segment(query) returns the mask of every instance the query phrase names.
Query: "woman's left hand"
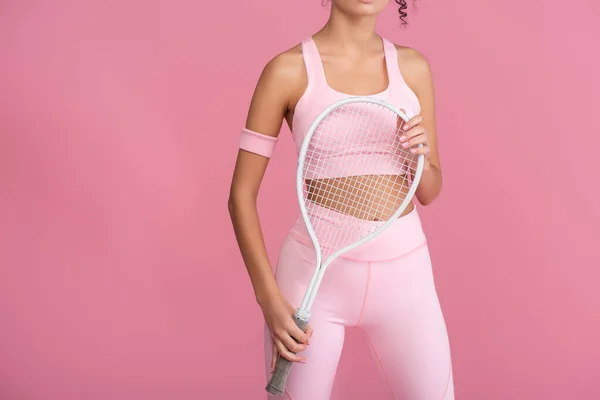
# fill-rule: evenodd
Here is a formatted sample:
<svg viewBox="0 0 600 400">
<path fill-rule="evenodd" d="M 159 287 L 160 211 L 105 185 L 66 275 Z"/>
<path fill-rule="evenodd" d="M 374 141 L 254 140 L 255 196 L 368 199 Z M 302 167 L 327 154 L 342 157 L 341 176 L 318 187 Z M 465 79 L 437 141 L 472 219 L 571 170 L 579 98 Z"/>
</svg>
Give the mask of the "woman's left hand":
<svg viewBox="0 0 600 400">
<path fill-rule="evenodd" d="M 399 132 L 401 133 L 400 142 L 403 148 L 408 149 L 413 154 L 423 154 L 427 162 L 430 151 L 430 148 L 428 144 L 428 134 L 425 128 L 422 124 L 423 120 L 420 115 L 416 115 L 402 125 Z M 422 148 L 417 146 L 422 143 Z"/>
</svg>

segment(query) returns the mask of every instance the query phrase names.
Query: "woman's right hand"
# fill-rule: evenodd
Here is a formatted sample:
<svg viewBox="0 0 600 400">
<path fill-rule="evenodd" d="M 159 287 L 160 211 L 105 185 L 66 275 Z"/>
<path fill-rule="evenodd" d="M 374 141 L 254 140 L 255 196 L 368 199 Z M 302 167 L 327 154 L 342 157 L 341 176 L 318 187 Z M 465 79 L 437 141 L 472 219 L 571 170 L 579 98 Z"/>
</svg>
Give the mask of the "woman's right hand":
<svg viewBox="0 0 600 400">
<path fill-rule="evenodd" d="M 289 361 L 296 362 L 307 362 L 305 358 L 295 354 L 305 350 L 312 335 L 312 328 L 308 324 L 304 333 L 294 322 L 295 308 L 282 296 L 278 294 L 272 296 L 266 301 L 261 306 L 266 323 L 270 331 L 273 345 L 273 356 L 271 366 L 271 372 L 274 368 L 278 354 Z"/>
</svg>

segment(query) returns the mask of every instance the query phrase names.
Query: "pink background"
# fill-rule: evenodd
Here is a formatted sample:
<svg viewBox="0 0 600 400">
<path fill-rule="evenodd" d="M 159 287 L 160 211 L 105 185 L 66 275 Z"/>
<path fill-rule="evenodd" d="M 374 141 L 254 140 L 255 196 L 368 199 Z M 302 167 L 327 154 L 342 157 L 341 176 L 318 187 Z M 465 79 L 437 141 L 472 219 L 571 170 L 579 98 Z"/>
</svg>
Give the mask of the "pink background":
<svg viewBox="0 0 600 400">
<path fill-rule="evenodd" d="M 112 400 L 263 399 L 262 320 L 233 237 L 225 204 L 239 137 L 257 75 L 269 58 L 317 30 L 328 17 L 319 0 L 249 1 L 2 1 L 0 21 L 0 394 L 2 400 Z M 418 14 L 411 13 L 409 30 L 400 30 L 392 6 L 382 15 L 378 31 L 392 41 L 418 48 L 432 63 L 437 91 L 439 139 L 445 178 L 443 196 L 421 214 L 429 237 L 439 293 L 452 343 L 457 400 L 600 399 L 600 258 L 598 254 L 598 164 L 593 160 L 600 143 L 596 117 L 600 88 L 597 44 L 599 7 L 593 1 L 420 1 Z M 286 128 L 264 182 L 259 204 L 269 251 L 273 262 L 297 211 L 293 189 L 294 149 Z M 360 337 L 351 330 L 334 390 L 334 399 L 382 399 L 386 393 Z"/>
</svg>

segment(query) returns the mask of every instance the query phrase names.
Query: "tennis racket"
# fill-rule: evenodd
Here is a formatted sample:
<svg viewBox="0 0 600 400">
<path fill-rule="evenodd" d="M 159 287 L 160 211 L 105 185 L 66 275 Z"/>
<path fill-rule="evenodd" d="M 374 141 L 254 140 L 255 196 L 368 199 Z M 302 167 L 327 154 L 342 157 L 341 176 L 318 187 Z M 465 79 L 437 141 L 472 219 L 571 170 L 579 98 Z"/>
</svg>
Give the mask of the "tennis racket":
<svg viewBox="0 0 600 400">
<path fill-rule="evenodd" d="M 399 217 L 410 203 L 419 182 L 423 170 L 424 156 L 412 154 L 408 149 L 404 149 L 399 139 L 402 135 L 401 129 L 408 118 L 403 112 L 386 102 L 369 97 L 358 96 L 344 99 L 333 104 L 324 110 L 311 125 L 300 149 L 297 170 L 297 193 L 301 212 L 316 253 L 316 267 L 301 304 L 294 317 L 297 326 L 304 331 L 310 319 L 310 310 L 327 267 L 340 255 L 372 239 L 381 233 Z M 273 374 L 266 388 L 269 393 L 279 395 L 283 394 L 292 363 L 279 354 Z"/>
</svg>

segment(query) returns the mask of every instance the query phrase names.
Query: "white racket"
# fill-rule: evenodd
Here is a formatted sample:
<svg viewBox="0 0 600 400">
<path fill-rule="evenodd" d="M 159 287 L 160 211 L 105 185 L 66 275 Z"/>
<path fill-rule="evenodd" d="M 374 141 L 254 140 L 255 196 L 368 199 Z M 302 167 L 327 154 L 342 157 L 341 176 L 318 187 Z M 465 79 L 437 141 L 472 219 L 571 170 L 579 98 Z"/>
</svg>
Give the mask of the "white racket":
<svg viewBox="0 0 600 400">
<path fill-rule="evenodd" d="M 310 319 L 310 310 L 327 267 L 340 255 L 372 239 L 381 233 L 399 217 L 410 203 L 415 192 L 423 170 L 424 156 L 412 154 L 408 149 L 404 149 L 399 139 L 402 135 L 401 128 L 408 118 L 402 111 L 384 101 L 362 96 L 346 98 L 333 104 L 323 111 L 311 125 L 304 140 L 299 154 L 297 170 L 297 193 L 301 212 L 316 253 L 316 267 L 302 302 L 294 317 L 297 326 L 304 331 Z M 273 374 L 266 388 L 269 393 L 279 395 L 283 394 L 292 363 L 279 355 Z"/>
</svg>

